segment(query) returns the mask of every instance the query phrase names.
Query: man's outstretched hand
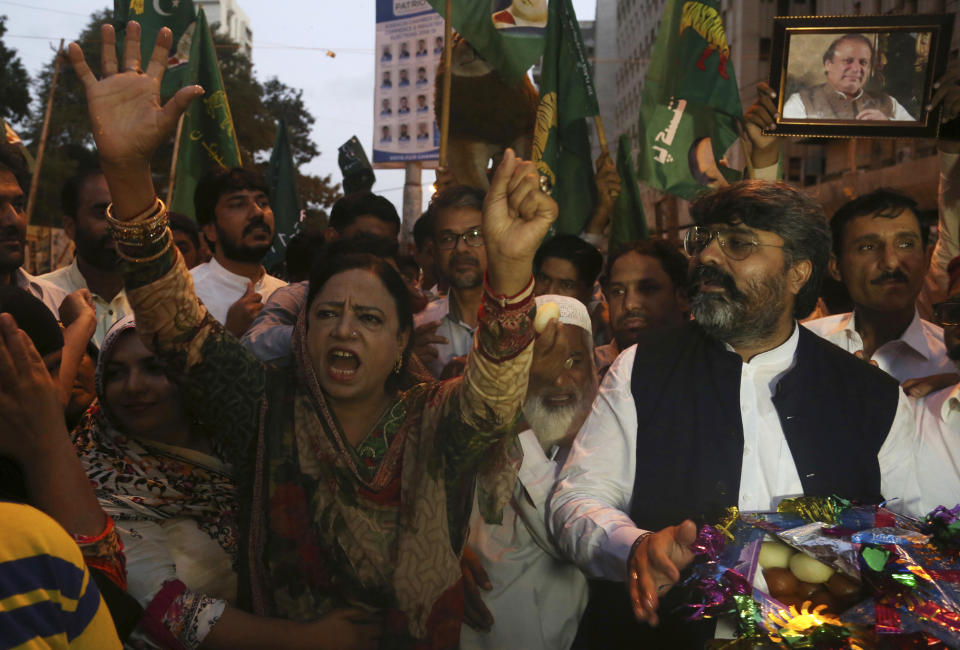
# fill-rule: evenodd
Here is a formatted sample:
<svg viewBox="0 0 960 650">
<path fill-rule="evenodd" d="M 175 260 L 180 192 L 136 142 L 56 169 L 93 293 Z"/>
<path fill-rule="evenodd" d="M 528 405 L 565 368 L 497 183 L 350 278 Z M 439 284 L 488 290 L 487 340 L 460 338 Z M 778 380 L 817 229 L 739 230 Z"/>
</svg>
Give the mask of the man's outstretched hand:
<svg viewBox="0 0 960 650">
<path fill-rule="evenodd" d="M 668 592 L 680 578 L 680 572 L 692 562 L 695 553 L 689 548 L 697 538 L 697 527 L 690 519 L 677 526 L 672 526 L 647 536 L 633 548 L 628 561 L 627 585 L 634 613 L 638 620 L 647 622 L 655 627 L 658 623 L 659 596 Z"/>
</svg>

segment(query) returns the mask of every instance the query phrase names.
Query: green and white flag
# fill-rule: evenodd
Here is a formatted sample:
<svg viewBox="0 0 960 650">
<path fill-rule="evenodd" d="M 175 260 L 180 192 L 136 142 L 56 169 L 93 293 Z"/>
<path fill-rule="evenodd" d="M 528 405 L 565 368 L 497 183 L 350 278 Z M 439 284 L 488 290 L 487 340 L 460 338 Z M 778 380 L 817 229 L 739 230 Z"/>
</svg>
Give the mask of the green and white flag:
<svg viewBox="0 0 960 650">
<path fill-rule="evenodd" d="M 543 54 L 545 30 L 547 23 L 547 0 L 512 2 L 508 0 L 452 0 L 452 26 L 483 58 L 495 68 L 508 83 L 516 83 Z M 428 0 L 429 4 L 441 15 L 445 15 L 445 0 Z"/>
<path fill-rule="evenodd" d="M 209 170 L 216 167 L 236 167 L 242 165 L 232 117 L 215 53 L 214 43 L 202 7 L 197 14 L 196 26 L 184 79 L 184 84 L 198 84 L 204 88 L 204 95 L 192 101 L 184 115 L 180 136 L 178 155 L 170 209 L 195 218 L 193 200 L 194 190 L 199 179 Z"/>
<path fill-rule="evenodd" d="M 114 20 L 118 43 L 122 49 L 125 27 L 128 21 L 133 20 L 141 24 L 141 59 L 144 70 L 151 57 L 158 32 L 165 26 L 171 29 L 173 38 L 168 60 L 168 68 L 163 79 L 161 93 L 164 100 L 172 96 L 178 90 L 186 84 L 185 78 L 188 73 L 187 66 L 195 26 L 196 14 L 192 0 L 114 0 Z"/>
<path fill-rule="evenodd" d="M 275 141 L 266 173 L 266 178 L 271 206 L 274 216 L 276 235 L 272 246 L 262 262 L 267 269 L 273 268 L 284 260 L 287 243 L 296 232 L 301 217 L 301 206 L 297 184 L 297 172 L 294 162 L 285 120 L 281 118 L 277 126 Z"/>
<path fill-rule="evenodd" d="M 689 199 L 724 181 L 730 182 L 740 179 L 741 173 L 722 164 L 725 153 L 737 140 L 736 122 L 743 116 L 739 93 L 717 0 L 668 0 L 660 26 L 644 85 L 638 126 L 641 149 L 638 154 L 639 177 L 649 186 Z"/>
<path fill-rule="evenodd" d="M 632 158 L 629 137 L 621 134 L 618 141 L 617 161 L 616 165 L 621 181 L 621 191 L 616 200 L 611 218 L 611 226 L 609 250 L 613 251 L 622 244 L 633 240 L 644 239 L 648 237 L 648 229 Z"/>
<path fill-rule="evenodd" d="M 587 118 L 599 114 L 597 99 L 578 23 L 570 0 L 551 0 L 549 7 L 549 15 L 540 84 L 540 95 L 532 156 L 541 174 L 549 178 L 553 186 L 552 195 L 560 207 L 556 228 L 559 233 L 579 234 L 588 220 L 596 200 L 596 192 Z"/>
</svg>

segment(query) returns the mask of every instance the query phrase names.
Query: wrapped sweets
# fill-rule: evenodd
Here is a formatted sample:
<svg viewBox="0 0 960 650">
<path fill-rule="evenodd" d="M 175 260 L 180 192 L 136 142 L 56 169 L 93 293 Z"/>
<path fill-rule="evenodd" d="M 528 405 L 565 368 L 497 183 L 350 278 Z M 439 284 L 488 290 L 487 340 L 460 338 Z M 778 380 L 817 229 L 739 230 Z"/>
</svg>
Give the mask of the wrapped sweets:
<svg viewBox="0 0 960 650">
<path fill-rule="evenodd" d="M 776 513 L 738 514 L 734 508 L 718 526 L 703 526 L 693 548 L 697 555 L 692 572 L 680 585 L 690 620 L 731 614 L 737 620 L 740 639 L 734 642 L 716 641 L 712 648 L 740 648 L 752 642 L 768 647 L 829 649 L 893 647 L 960 648 L 960 505 L 952 510 L 940 507 L 920 523 L 878 506 L 855 506 L 841 499 L 801 497 L 782 501 Z"/>
</svg>

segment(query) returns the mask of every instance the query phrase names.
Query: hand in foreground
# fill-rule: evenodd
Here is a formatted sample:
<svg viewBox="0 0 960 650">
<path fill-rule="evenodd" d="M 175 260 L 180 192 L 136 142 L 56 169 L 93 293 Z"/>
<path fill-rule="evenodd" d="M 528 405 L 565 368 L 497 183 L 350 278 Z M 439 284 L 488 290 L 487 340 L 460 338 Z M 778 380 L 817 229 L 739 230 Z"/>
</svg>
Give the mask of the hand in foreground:
<svg viewBox="0 0 960 650">
<path fill-rule="evenodd" d="M 481 589 L 488 591 L 492 589 L 488 576 L 479 559 L 469 547 L 465 547 L 460 561 L 463 580 L 465 603 L 465 622 L 471 627 L 480 631 L 489 632 L 494 622 L 494 618 L 482 599 Z"/>
<path fill-rule="evenodd" d="M 60 320 L 65 328 L 71 327 L 75 323 L 82 323 L 85 328 L 91 327 L 90 336 L 95 332 L 97 322 L 96 309 L 89 289 L 83 288 L 68 294 L 61 303 L 59 307 Z"/>
<path fill-rule="evenodd" d="M 13 317 L 8 314 L 0 314 L 0 411 L 3 415 L 4 423 L 0 430 L 0 453 L 14 458 L 25 464 L 41 458 L 51 443 L 56 443 L 58 436 L 66 441 L 66 427 L 58 388 L 46 367 L 40 355 L 25 332 L 19 329 Z"/>
<path fill-rule="evenodd" d="M 488 261 L 487 278 L 494 292 L 503 295 L 514 295 L 522 291 L 530 280 L 534 255 L 558 214 L 557 204 L 546 194 L 540 190 L 539 174 L 534 164 L 517 158 L 512 149 L 507 149 L 494 175 L 484 203 L 482 225 Z"/>
<path fill-rule="evenodd" d="M 146 71 L 141 70 L 140 51 L 140 24 L 132 21 L 127 24 L 122 69 L 118 69 L 116 53 L 116 39 L 113 27 L 107 23 L 101 27 L 101 57 L 103 78 L 98 81 L 88 66 L 79 44 L 69 43 L 68 54 L 75 71 L 85 88 L 93 132 L 101 160 L 106 164 L 148 164 L 155 150 L 169 138 L 179 118 L 191 100 L 203 93 L 203 89 L 196 85 L 182 88 L 163 106 L 160 102 L 160 83 L 165 69 L 172 40 L 172 32 L 164 26 L 158 34 L 156 44 Z"/>
<path fill-rule="evenodd" d="M 312 640 L 316 647 L 325 650 L 376 650 L 379 646 L 383 621 L 381 615 L 357 608 L 335 610 L 314 623 L 308 625 L 314 633 Z"/>
<path fill-rule="evenodd" d="M 659 606 L 659 596 L 668 592 L 680 578 L 680 572 L 692 562 L 695 553 L 688 547 L 695 541 L 697 533 L 696 525 L 689 519 L 678 526 L 672 526 L 647 536 L 636 546 L 628 559 L 628 574 L 627 579 L 628 591 L 636 618 L 653 626 L 657 625 L 659 621 L 657 610 Z"/>
<path fill-rule="evenodd" d="M 239 339 L 247 331 L 258 314 L 263 307 L 262 296 L 255 291 L 253 283 L 249 282 L 244 295 L 231 305 L 228 309 L 224 326 L 230 333 Z"/>
<path fill-rule="evenodd" d="M 751 162 L 754 167 L 766 167 L 774 164 L 778 161 L 780 143 L 778 136 L 766 135 L 761 131 L 765 129 L 770 130 L 776 129 L 776 120 L 779 116 L 775 102 L 776 94 L 768 84 L 762 82 L 757 84 L 757 100 L 745 111 L 744 116 L 747 140 Z"/>
<path fill-rule="evenodd" d="M 531 368 L 531 373 L 536 373 L 550 383 L 556 380 L 570 355 L 570 348 L 567 339 L 559 335 L 561 327 L 574 327 L 562 324 L 555 318 L 549 321 L 544 328 L 536 337 L 534 343 L 534 357 L 536 361 L 536 369 Z"/>
</svg>

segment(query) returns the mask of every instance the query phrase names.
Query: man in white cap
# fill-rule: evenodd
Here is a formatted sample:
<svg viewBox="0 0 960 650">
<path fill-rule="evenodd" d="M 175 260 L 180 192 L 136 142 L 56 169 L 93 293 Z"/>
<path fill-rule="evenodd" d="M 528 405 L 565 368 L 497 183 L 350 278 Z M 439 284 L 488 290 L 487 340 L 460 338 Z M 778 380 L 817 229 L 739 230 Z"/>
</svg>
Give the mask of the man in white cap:
<svg viewBox="0 0 960 650">
<path fill-rule="evenodd" d="M 587 601 L 587 581 L 580 569 L 561 557 L 546 529 L 546 501 L 575 436 L 589 411 L 599 385 L 593 358 L 591 321 L 585 305 L 576 299 L 553 294 L 536 297 L 537 310 L 550 311 L 549 302 L 559 307 L 559 314 L 537 338 L 518 438 L 524 456 L 516 477 L 512 498 L 503 509 L 502 523 L 488 523 L 475 503 L 467 545 L 478 558 L 468 552 L 464 575 L 467 583 L 467 622 L 461 629 L 461 649 L 495 648 L 556 649 L 564 650 L 572 644 Z M 505 475 L 496 470 L 480 477 L 480 484 Z M 486 591 L 481 594 L 473 587 L 474 583 Z M 478 559 L 482 570 L 470 561 Z"/>
</svg>

